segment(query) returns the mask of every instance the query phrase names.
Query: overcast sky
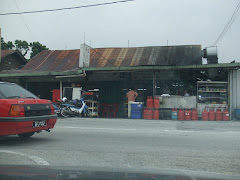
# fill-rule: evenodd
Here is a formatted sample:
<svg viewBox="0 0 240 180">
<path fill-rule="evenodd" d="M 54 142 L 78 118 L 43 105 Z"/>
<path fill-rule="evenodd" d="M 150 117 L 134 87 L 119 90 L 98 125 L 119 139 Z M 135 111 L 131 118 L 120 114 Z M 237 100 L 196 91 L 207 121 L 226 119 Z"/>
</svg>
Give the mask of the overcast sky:
<svg viewBox="0 0 240 180">
<path fill-rule="evenodd" d="M 92 48 L 103 47 L 128 47 L 128 39 L 131 47 L 154 46 L 161 46 L 170 45 L 193 45 L 197 44 L 202 45 L 202 48 L 213 45 L 217 38 L 232 15 L 240 0 L 135 0 L 134 2 L 120 3 L 118 4 L 62 11 L 42 13 L 20 15 L 0 16 L 0 26 L 2 29 L 2 35 L 6 41 L 13 41 L 17 39 L 24 40 L 29 42 L 38 41 L 52 50 L 65 49 L 80 49 L 80 44 L 84 42 L 84 31 L 85 33 L 86 44 L 91 44 Z M 118 1 L 116 0 L 0 0 L 0 13 L 14 12 L 18 12 L 16 3 L 21 11 L 28 11 L 78 6 L 106 2 Z M 218 45 L 219 63 L 229 62 L 233 60 L 240 62 L 240 12 L 238 12 L 238 16 L 227 33 Z"/>
</svg>

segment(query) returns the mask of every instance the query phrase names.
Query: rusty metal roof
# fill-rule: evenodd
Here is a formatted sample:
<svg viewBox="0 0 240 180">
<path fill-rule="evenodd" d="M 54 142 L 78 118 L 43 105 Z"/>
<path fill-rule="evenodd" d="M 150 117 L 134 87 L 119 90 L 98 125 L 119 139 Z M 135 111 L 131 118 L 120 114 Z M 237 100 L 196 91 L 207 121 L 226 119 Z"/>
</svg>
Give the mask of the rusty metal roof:
<svg viewBox="0 0 240 180">
<path fill-rule="evenodd" d="M 19 59 L 25 64 L 27 61 L 23 55 L 17 50 L 1 50 L 1 59 L 2 59 L 10 55 L 15 54 L 19 57 L 21 57 Z"/>
<path fill-rule="evenodd" d="M 162 46 L 148 47 L 126 48 L 101 48 L 91 49 L 90 54 L 90 67 L 124 67 L 135 66 L 158 65 L 166 65 L 170 66 L 175 65 L 197 65 L 202 64 L 201 51 L 201 45 L 185 45 L 183 46 Z M 46 71 L 70 71 L 78 68 L 79 62 L 79 58 L 80 50 L 44 50 L 30 60 L 21 70 Z"/>
<path fill-rule="evenodd" d="M 15 50 L 1 50 L 1 58 L 5 58 L 4 57 L 9 55 L 17 51 Z"/>
</svg>

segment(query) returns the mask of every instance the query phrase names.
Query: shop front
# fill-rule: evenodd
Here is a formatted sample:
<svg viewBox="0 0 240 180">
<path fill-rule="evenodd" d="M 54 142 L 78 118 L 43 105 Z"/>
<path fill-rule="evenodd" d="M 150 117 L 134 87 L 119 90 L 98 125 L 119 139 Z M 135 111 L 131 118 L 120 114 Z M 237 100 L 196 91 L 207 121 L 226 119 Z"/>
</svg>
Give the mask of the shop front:
<svg viewBox="0 0 240 180">
<path fill-rule="evenodd" d="M 58 72 L 58 74 L 40 74 L 34 75 L 31 73 L 1 74 L 2 80 L 14 79 L 18 81 L 26 88 L 41 98 L 48 99 L 54 101 L 66 96 L 70 99 L 84 97 L 91 111 L 91 115 L 94 117 L 118 118 L 127 117 L 127 102 L 126 93 L 133 88 L 137 89 L 138 96 L 135 101 L 143 103 L 146 108 L 147 97 L 158 97 L 160 104 L 158 109 L 159 115 L 159 119 L 172 119 L 172 112 L 173 108 L 178 109 L 197 109 L 198 113 L 198 118 L 201 119 L 203 110 L 207 109 L 207 111 L 221 109 L 222 113 L 227 108 L 230 112 L 230 118 L 234 118 L 235 109 L 239 109 L 239 101 L 237 100 L 239 87 L 238 79 L 239 71 L 235 69 L 240 64 L 217 64 L 215 65 L 207 65 L 167 66 L 151 66 L 129 67 L 116 67 L 94 68 L 84 68 L 80 71 L 65 73 Z M 144 109 L 141 110 L 143 114 Z"/>
<path fill-rule="evenodd" d="M 226 108 L 229 112 L 231 108 L 231 103 L 229 97 L 231 89 L 229 85 L 229 70 L 225 68 L 211 68 L 207 65 L 202 65 L 201 68 L 195 67 L 182 68 L 177 67 L 173 68 L 152 67 L 152 69 L 133 69 L 117 72 L 119 71 L 109 71 L 107 70 L 99 72 L 98 71 L 92 72 L 88 79 L 88 91 L 91 92 L 97 93 L 99 106 L 99 117 L 127 117 L 127 102 L 126 93 L 133 88 L 137 90 L 138 96 L 136 99 L 137 102 L 144 103 L 144 107 L 146 107 L 147 97 L 158 97 L 160 104 L 158 109 L 159 115 L 159 119 L 172 119 L 172 112 L 173 108 L 187 110 L 188 108 L 191 112 L 194 108 L 198 113 L 198 119 L 202 119 L 202 112 L 205 108 L 207 111 L 214 110 L 215 113 L 219 109 L 223 112 Z M 152 110 L 154 112 L 154 106 Z"/>
</svg>

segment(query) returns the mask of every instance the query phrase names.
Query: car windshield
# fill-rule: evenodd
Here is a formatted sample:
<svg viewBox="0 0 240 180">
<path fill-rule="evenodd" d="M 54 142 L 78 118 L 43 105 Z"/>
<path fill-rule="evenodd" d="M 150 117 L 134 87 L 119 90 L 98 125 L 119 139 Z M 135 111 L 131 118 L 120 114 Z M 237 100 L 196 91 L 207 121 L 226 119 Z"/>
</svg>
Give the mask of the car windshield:
<svg viewBox="0 0 240 180">
<path fill-rule="evenodd" d="M 240 179 L 240 7 L 240 0 L 34 0 L 0 0 L 0 34 L 1 40 L 0 63 L 0 176 L 2 171 L 1 165 L 27 165 L 62 166 L 67 169 L 75 167 L 93 169 L 98 167 L 110 170 L 134 169 L 141 173 L 146 169 L 180 170 L 185 172 L 208 173 L 236 176 Z M 80 173 L 68 175 L 72 179 L 80 179 Z M 57 179 L 65 179 L 62 173 L 58 172 Z M 135 175 L 125 174 L 127 180 Z M 101 179 L 114 179 L 115 176 Z M 151 179 L 152 175 L 142 179 Z"/>
<path fill-rule="evenodd" d="M 7 83 L 3 83 L 1 84 L 0 85 L 0 98 L 3 99 L 20 98 L 20 99 L 27 98 L 38 98 L 35 95 L 21 87 L 21 86 L 14 84 Z"/>
</svg>

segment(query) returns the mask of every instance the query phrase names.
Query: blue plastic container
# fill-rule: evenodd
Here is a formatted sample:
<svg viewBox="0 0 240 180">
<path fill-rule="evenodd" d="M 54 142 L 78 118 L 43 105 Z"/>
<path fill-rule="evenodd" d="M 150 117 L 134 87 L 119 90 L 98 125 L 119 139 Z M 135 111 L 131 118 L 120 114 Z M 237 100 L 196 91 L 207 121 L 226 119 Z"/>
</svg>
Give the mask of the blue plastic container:
<svg viewBox="0 0 240 180">
<path fill-rule="evenodd" d="M 142 119 L 142 111 L 135 111 L 131 110 L 131 118 L 134 119 Z"/>
<path fill-rule="evenodd" d="M 234 111 L 234 115 L 236 119 L 240 120 L 240 109 L 235 109 Z"/>
<path fill-rule="evenodd" d="M 178 112 L 172 112 L 171 115 L 171 119 L 173 120 L 177 120 L 178 118 Z"/>
<path fill-rule="evenodd" d="M 142 110 L 144 106 L 144 104 L 131 104 L 131 111 L 142 111 Z"/>
</svg>

